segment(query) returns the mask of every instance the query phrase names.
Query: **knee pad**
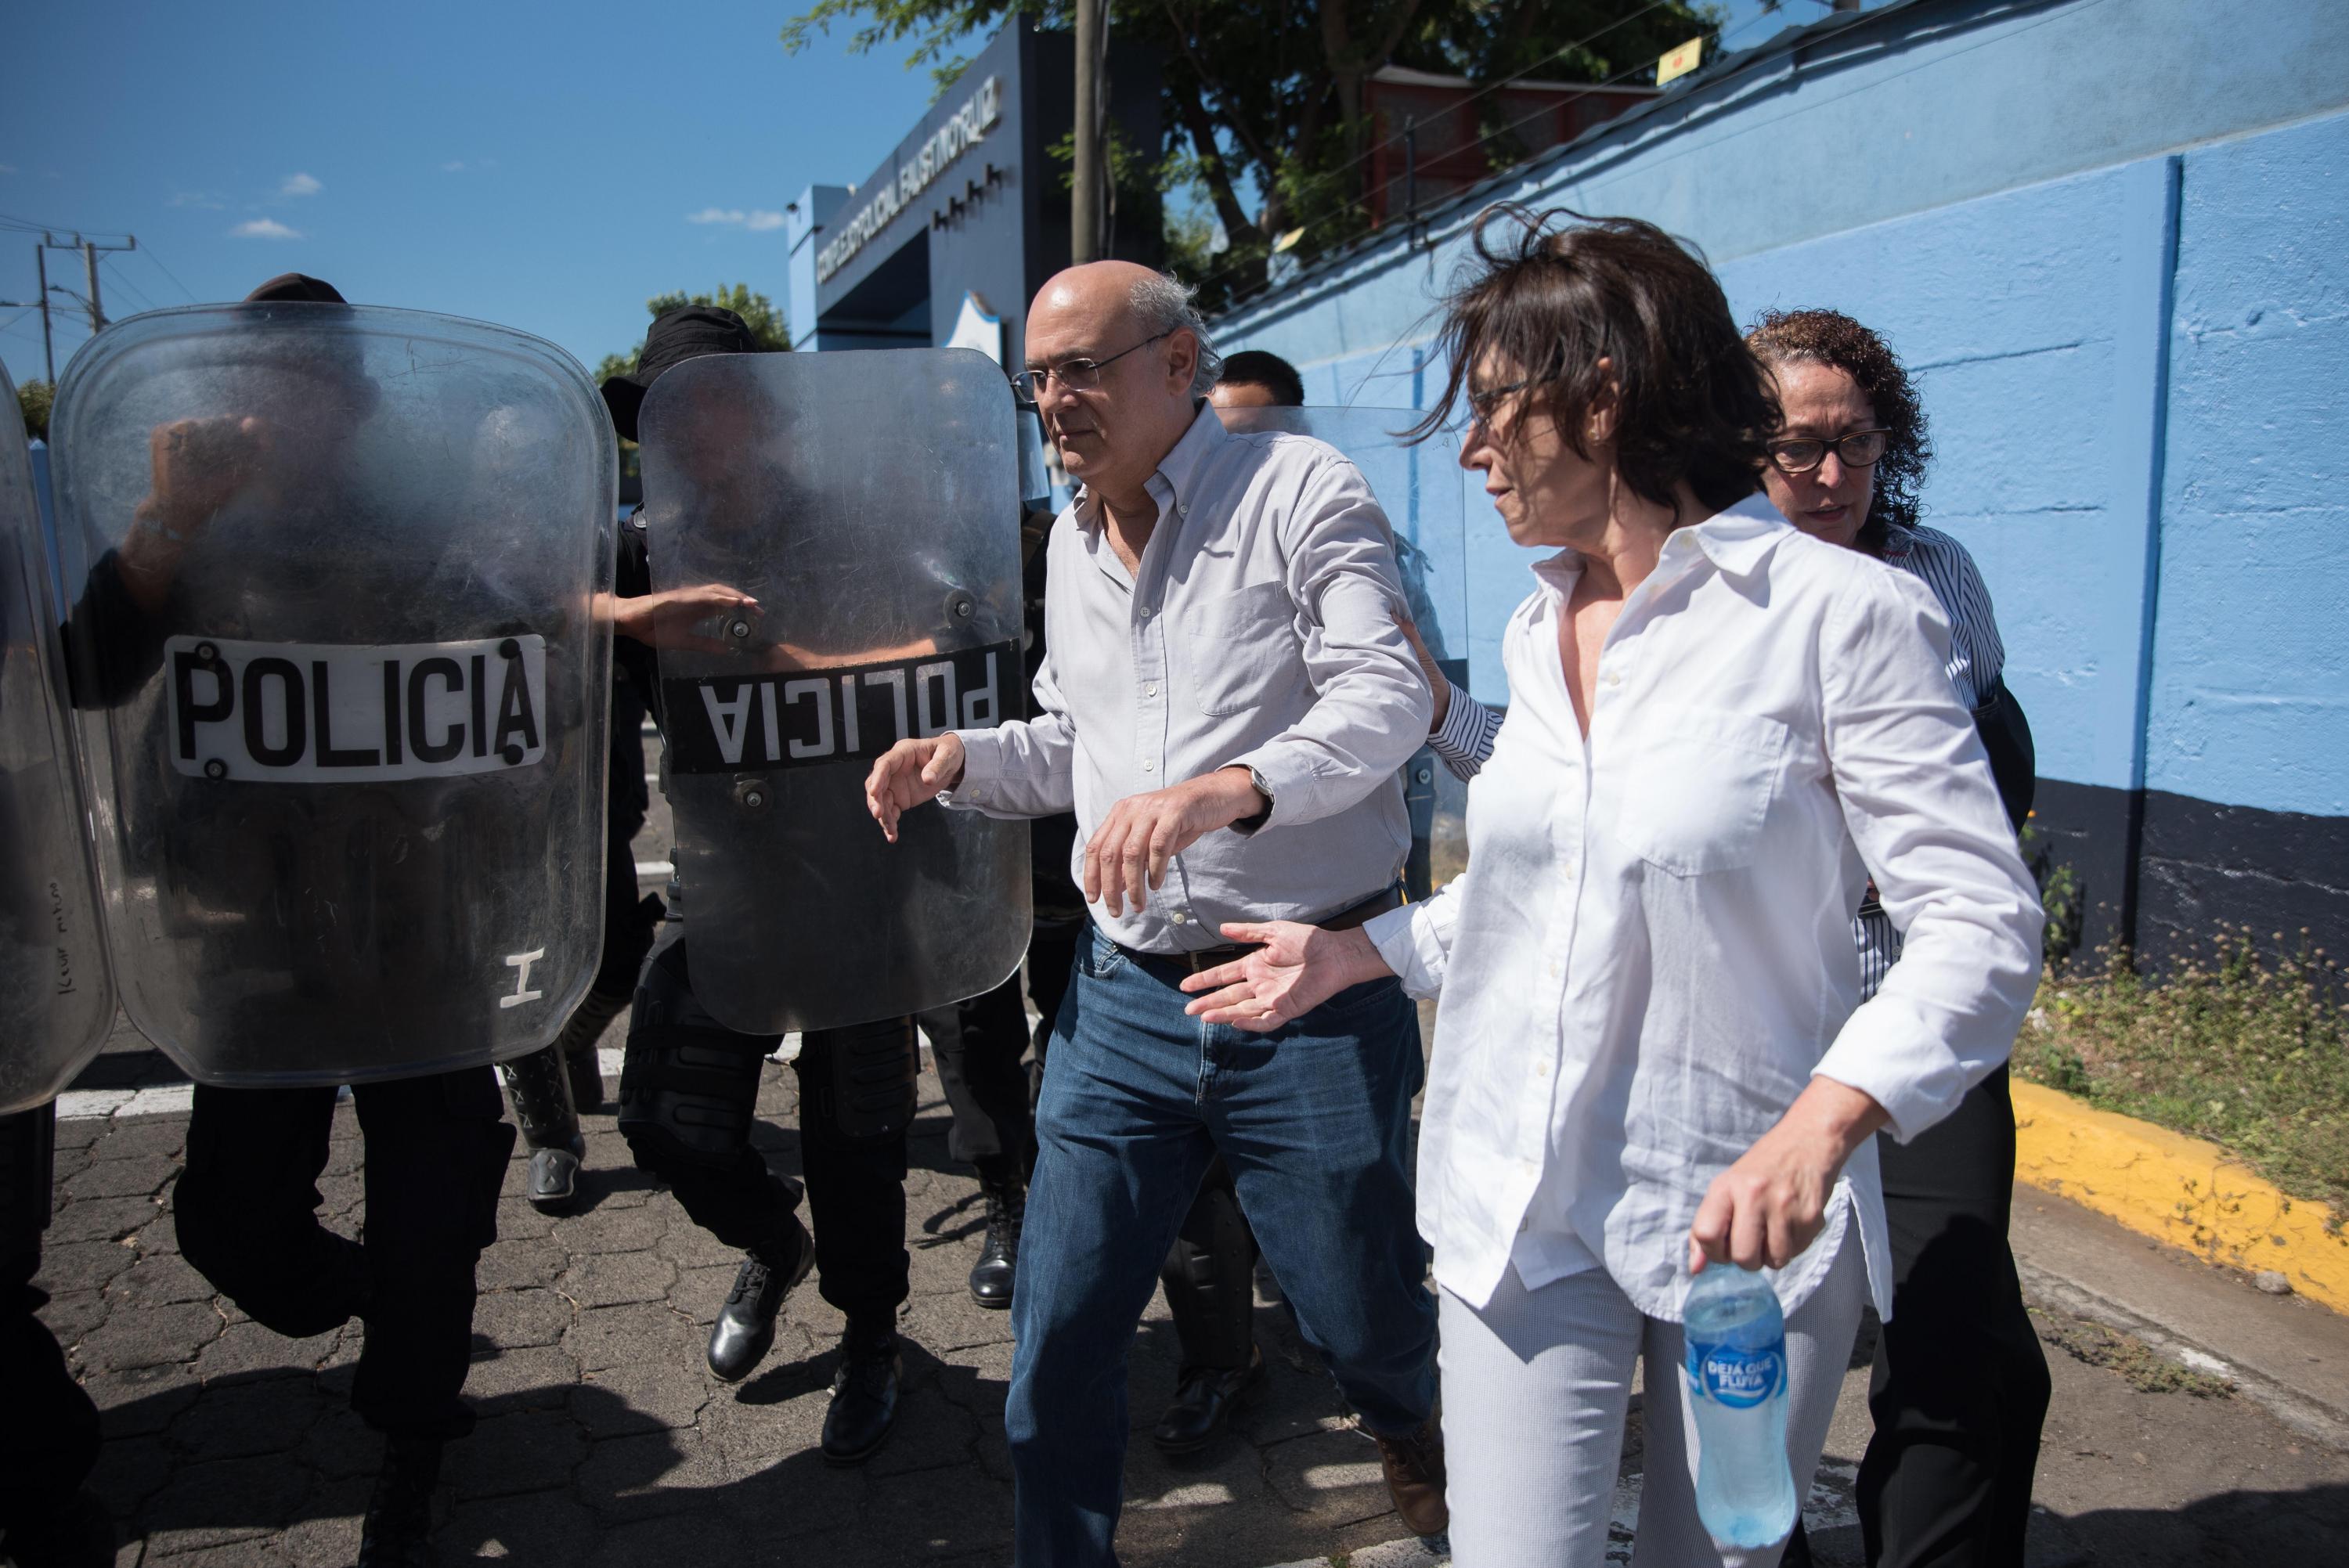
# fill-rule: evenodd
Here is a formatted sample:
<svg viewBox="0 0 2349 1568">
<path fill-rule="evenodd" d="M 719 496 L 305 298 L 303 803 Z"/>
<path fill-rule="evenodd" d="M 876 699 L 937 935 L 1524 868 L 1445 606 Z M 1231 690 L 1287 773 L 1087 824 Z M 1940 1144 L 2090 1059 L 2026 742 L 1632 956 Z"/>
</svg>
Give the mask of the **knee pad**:
<svg viewBox="0 0 2349 1568">
<path fill-rule="evenodd" d="M 912 1121 L 917 1100 L 919 1047 L 912 1018 L 904 1017 L 833 1029 L 811 1031 L 802 1037 L 802 1090 L 818 1096 L 818 1111 L 842 1139 L 870 1139 L 902 1132 Z"/>
<path fill-rule="evenodd" d="M 618 1124 L 640 1168 L 657 1172 L 671 1163 L 714 1169 L 730 1166 L 748 1145 L 768 1038 L 735 1033 L 710 1017 L 693 996 L 680 944 L 674 944 L 656 954 L 636 995 L 620 1084 Z"/>
</svg>

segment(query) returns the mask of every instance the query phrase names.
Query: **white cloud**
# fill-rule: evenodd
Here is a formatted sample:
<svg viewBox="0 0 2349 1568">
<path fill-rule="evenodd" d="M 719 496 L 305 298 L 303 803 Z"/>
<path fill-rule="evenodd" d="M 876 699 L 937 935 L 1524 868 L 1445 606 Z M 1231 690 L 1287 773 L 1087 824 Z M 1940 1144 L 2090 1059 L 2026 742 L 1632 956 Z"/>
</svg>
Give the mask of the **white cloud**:
<svg viewBox="0 0 2349 1568">
<path fill-rule="evenodd" d="M 782 212 L 766 210 L 723 209 L 712 206 L 687 215 L 686 221 L 697 224 L 711 224 L 741 228 L 753 232 L 770 232 L 783 227 L 785 220 Z"/>
<path fill-rule="evenodd" d="M 456 172 L 462 171 L 468 167 L 463 160 L 452 160 L 440 164 L 441 170 L 445 172 Z"/>
<path fill-rule="evenodd" d="M 304 237 L 300 232 L 273 219 L 262 218 L 249 221 L 236 225 L 230 232 L 233 237 L 272 240 L 277 241 L 300 239 Z"/>
<path fill-rule="evenodd" d="M 174 208 L 191 208 L 211 210 L 222 210 L 226 203 L 215 193 L 200 191 L 176 191 L 166 204 Z"/>
<path fill-rule="evenodd" d="M 323 189 L 322 182 L 307 172 L 295 172 L 285 177 L 277 193 L 283 198 L 298 198 L 315 195 Z"/>
</svg>

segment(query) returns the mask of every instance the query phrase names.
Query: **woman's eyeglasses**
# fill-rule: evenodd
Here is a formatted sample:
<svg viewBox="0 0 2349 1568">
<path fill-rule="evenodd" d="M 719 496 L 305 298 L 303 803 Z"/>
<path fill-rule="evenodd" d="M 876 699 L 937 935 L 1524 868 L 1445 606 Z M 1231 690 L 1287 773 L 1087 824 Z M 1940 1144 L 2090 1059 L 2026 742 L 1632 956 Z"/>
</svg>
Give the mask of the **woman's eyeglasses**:
<svg viewBox="0 0 2349 1568">
<path fill-rule="evenodd" d="M 1831 449 L 1846 468 L 1865 469 L 1872 467 L 1885 455 L 1890 432 L 1879 428 L 1853 431 L 1836 438 L 1797 438 L 1771 441 L 1766 448 L 1771 463 L 1788 476 L 1806 473 L 1819 467 Z"/>
</svg>

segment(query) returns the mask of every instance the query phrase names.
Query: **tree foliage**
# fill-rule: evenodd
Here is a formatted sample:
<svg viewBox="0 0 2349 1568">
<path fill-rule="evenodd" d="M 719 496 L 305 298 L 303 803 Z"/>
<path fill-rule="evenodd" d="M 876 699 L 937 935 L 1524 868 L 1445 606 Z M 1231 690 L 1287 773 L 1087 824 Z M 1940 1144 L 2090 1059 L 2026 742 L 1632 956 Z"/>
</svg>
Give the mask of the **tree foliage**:
<svg viewBox="0 0 2349 1568">
<path fill-rule="evenodd" d="M 1274 240 L 1301 228 L 1295 254 L 1307 261 L 1365 232 L 1371 221 L 1370 155 L 1376 139 L 1365 96 L 1370 77 L 1390 65 L 1465 77 L 1481 87 L 1520 75 L 1554 82 L 1640 81 L 1661 53 L 1697 36 L 1717 36 L 1719 15 L 1707 0 L 1108 0 L 1112 38 L 1150 47 L 1162 60 L 1164 139 L 1155 184 L 1197 199 L 1166 204 L 1170 264 L 1197 283 L 1212 305 L 1260 283 Z M 944 88 L 965 63 L 950 52 L 960 40 L 1024 17 L 1045 28 L 1073 26 L 1071 0 L 818 0 L 781 29 L 785 47 L 797 51 L 836 26 L 847 27 L 853 51 L 909 44 L 908 66 L 928 66 Z M 1488 115 L 1485 147 L 1495 170 L 1524 155 L 1506 125 Z M 1220 226 L 1227 248 L 1210 259 L 1211 233 Z"/>
<path fill-rule="evenodd" d="M 29 380 L 16 388 L 20 410 L 28 439 L 46 440 L 54 397 L 54 387 L 47 381 Z"/>
<path fill-rule="evenodd" d="M 714 292 L 693 294 L 679 291 L 653 295 L 645 304 L 650 319 L 688 304 L 713 305 L 730 310 L 741 317 L 762 350 L 783 351 L 792 347 L 786 321 L 769 296 L 752 290 L 747 284 L 719 286 Z M 632 373 L 636 367 L 642 346 L 641 340 L 624 353 L 605 355 L 596 369 L 598 382 L 616 374 Z"/>
</svg>

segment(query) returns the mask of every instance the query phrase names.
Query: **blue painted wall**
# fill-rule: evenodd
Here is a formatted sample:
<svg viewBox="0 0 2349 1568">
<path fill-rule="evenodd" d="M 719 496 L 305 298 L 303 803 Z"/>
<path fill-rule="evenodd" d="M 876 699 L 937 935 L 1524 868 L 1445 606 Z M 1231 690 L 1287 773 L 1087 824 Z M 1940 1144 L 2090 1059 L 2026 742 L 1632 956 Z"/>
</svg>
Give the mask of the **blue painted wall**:
<svg viewBox="0 0 2349 1568">
<path fill-rule="evenodd" d="M 1483 197 L 1647 216 L 1692 239 L 1713 259 L 1742 321 L 1768 306 L 1836 305 L 1880 327 L 1920 377 L 1940 456 L 1924 495 L 1930 520 L 1967 542 L 1990 582 L 2010 655 L 2009 678 L 2038 729 L 2042 778 L 2331 818 L 2349 808 L 2349 3 L 2306 0 L 2240 7 L 2188 0 L 2075 0 L 2049 5 L 1916 0 L 1730 58 L 1651 109 Z M 1429 244 L 1391 242 L 1336 260 L 1216 324 L 1222 347 L 1268 347 L 1303 366 L 1313 397 L 1412 405 L 1434 304 L 1464 253 L 1466 210 L 1437 215 Z M 1526 560 L 1490 521 L 1469 539 L 1471 681 L 1480 693 L 1505 699 L 1493 636 L 1526 586 Z"/>
<path fill-rule="evenodd" d="M 2148 787 L 2209 799 L 2331 816 L 2349 815 L 2349 116 L 2337 116 L 2187 153 L 2183 160 L 2175 305 L 2169 345 L 2168 454 L 2161 492 L 2161 556 L 2147 743 Z"/>
</svg>

